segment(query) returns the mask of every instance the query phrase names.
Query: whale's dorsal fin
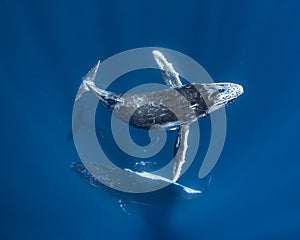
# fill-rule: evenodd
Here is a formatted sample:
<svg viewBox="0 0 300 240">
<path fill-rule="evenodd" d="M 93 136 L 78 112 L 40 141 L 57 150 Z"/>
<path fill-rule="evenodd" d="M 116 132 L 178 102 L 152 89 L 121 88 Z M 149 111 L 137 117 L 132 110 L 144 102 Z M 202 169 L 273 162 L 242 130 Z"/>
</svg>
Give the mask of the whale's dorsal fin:
<svg viewBox="0 0 300 240">
<path fill-rule="evenodd" d="M 155 49 L 152 53 L 155 60 L 157 64 L 161 71 L 163 79 L 168 86 L 172 88 L 182 86 L 182 83 L 179 77 L 179 73 L 177 73 L 172 64 L 167 61 L 165 57 L 160 51 L 156 50 Z"/>
<path fill-rule="evenodd" d="M 183 125 L 178 129 L 178 133 L 174 149 L 174 156 L 173 177 L 171 181 L 176 182 L 180 176 L 182 171 L 182 168 L 185 162 L 186 154 L 188 146 L 188 142 L 189 129 L 190 129 L 189 125 Z M 175 70 L 172 64 L 168 62 L 164 55 L 158 50 L 154 50 L 152 53 L 155 60 L 158 66 L 161 71 L 163 79 L 168 86 L 172 88 L 181 87 L 182 83 L 179 77 L 179 73 Z"/>
</svg>

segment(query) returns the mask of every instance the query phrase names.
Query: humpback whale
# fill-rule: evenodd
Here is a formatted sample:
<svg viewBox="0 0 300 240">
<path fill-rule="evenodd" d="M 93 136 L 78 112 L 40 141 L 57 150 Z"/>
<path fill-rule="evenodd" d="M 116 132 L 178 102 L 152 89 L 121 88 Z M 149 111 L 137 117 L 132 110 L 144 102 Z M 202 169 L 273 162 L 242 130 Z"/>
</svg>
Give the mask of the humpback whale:
<svg viewBox="0 0 300 240">
<path fill-rule="evenodd" d="M 111 168 L 101 164 L 97 162 L 84 162 L 84 164 L 81 162 L 75 162 L 71 164 L 71 169 L 75 171 L 81 178 L 84 181 L 90 185 L 98 189 L 104 190 L 114 197 L 118 199 L 119 205 L 123 211 L 129 214 L 127 210 L 127 205 L 133 203 L 145 205 L 162 204 L 169 204 L 178 200 L 183 199 L 192 199 L 201 196 L 202 191 L 191 188 L 183 185 L 176 182 L 172 182 L 168 179 L 146 172 L 133 171 L 129 169 L 124 169 L 127 171 L 136 174 L 148 179 L 149 184 L 156 184 L 161 181 L 171 183 L 163 189 L 157 190 L 153 192 L 142 193 L 136 194 L 137 193 L 122 192 L 109 187 L 102 183 L 97 179 L 106 179 L 107 176 L 114 175 L 115 168 Z M 90 173 L 91 169 L 95 169 L 97 173 L 97 177 Z M 118 184 L 113 181 L 109 184 Z M 85 167 L 87 166 L 89 170 Z"/>
<path fill-rule="evenodd" d="M 87 92 L 92 92 L 106 108 L 113 112 L 117 117 L 135 127 L 143 129 L 151 129 L 159 126 L 168 129 L 178 131 L 174 152 L 175 153 L 172 180 L 174 184 L 180 176 L 188 147 L 188 139 L 190 128 L 190 124 L 196 121 L 200 118 L 204 117 L 234 101 L 239 96 L 243 93 L 243 87 L 235 83 L 194 83 L 183 85 L 180 79 L 179 74 L 159 50 L 152 51 L 153 57 L 161 72 L 164 82 L 169 88 L 165 90 L 145 93 L 141 94 L 124 94 L 112 92 L 98 88 L 95 84 L 95 79 L 100 66 L 100 61 L 93 67 L 83 79 L 77 95 L 75 101 L 78 101 Z"/>
</svg>

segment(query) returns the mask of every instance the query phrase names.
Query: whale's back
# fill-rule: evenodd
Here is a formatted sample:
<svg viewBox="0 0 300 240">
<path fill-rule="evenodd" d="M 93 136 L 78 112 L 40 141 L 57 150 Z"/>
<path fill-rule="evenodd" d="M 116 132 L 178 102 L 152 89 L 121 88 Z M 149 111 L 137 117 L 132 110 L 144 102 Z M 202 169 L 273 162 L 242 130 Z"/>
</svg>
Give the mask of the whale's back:
<svg viewBox="0 0 300 240">
<path fill-rule="evenodd" d="M 161 91 L 139 94 L 126 94 L 122 96 L 122 100 L 114 106 L 113 112 L 117 117 L 126 122 L 127 122 L 136 127 L 145 129 L 149 129 L 153 126 L 159 124 L 171 128 L 176 127 L 182 124 L 192 122 L 198 118 L 206 114 L 207 106 L 200 93 L 193 85 L 185 85 L 179 88 L 173 88 Z"/>
</svg>

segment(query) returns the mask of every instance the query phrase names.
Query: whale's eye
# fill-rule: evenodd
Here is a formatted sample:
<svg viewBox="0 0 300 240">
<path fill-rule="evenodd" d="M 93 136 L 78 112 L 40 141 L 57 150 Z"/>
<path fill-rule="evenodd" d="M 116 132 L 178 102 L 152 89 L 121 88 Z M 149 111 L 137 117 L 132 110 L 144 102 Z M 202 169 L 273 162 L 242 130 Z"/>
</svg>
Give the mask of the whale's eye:
<svg viewBox="0 0 300 240">
<path fill-rule="evenodd" d="M 225 91 L 225 89 L 219 89 L 219 93 L 221 93 Z"/>
</svg>

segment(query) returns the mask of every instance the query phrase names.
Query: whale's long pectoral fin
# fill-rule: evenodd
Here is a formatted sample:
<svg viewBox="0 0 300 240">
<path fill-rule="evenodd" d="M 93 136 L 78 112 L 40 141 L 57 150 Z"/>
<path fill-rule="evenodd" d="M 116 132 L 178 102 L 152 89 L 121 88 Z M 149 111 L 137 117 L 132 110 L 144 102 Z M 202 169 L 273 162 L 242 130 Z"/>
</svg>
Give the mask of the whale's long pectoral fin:
<svg viewBox="0 0 300 240">
<path fill-rule="evenodd" d="M 182 171 L 182 168 L 185 162 L 187 149 L 188 149 L 188 139 L 190 127 L 189 125 L 184 125 L 179 128 L 178 133 L 174 148 L 174 157 L 173 176 L 172 181 L 176 182 L 180 176 Z"/>
<path fill-rule="evenodd" d="M 152 53 L 155 60 L 157 64 L 161 71 L 162 76 L 166 84 L 172 88 L 182 86 L 182 83 L 179 77 L 179 73 L 177 73 L 172 64 L 173 63 L 169 63 L 161 52 L 157 50 L 154 50 Z"/>
<path fill-rule="evenodd" d="M 175 143 L 174 154 L 174 159 L 173 174 L 172 181 L 175 182 L 177 181 L 181 174 L 183 165 L 184 165 L 186 157 L 186 153 L 188 146 L 189 125 L 182 125 L 178 130 L 178 135 Z M 154 50 L 152 53 L 155 60 L 160 70 L 161 70 L 162 76 L 165 82 L 169 87 L 173 88 L 182 86 L 182 83 L 179 77 L 179 73 L 177 73 L 172 64 L 168 62 L 164 55 L 158 50 Z"/>
<path fill-rule="evenodd" d="M 152 173 L 146 172 L 139 172 L 133 171 L 129 169 L 124 169 L 124 170 L 142 177 L 145 179 L 150 179 L 148 180 L 154 183 L 155 182 L 163 182 L 171 184 L 175 184 L 174 185 L 179 187 L 185 192 L 191 194 L 199 194 L 203 192 L 200 190 L 190 188 L 179 183 L 178 182 L 172 181 L 169 179 Z"/>
</svg>

